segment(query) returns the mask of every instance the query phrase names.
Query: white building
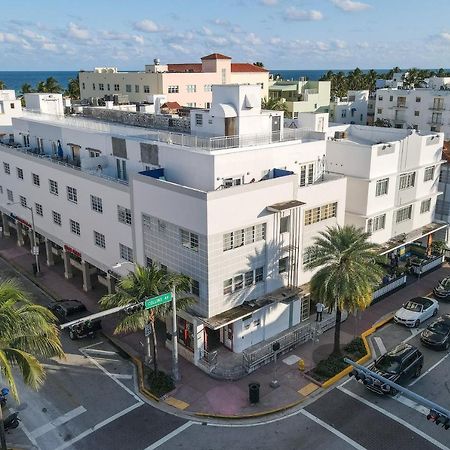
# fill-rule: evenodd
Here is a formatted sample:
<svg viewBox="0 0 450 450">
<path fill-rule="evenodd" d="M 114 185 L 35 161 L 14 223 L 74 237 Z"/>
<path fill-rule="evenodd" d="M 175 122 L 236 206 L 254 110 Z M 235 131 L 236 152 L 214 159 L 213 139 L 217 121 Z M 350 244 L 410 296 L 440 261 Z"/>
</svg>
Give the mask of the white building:
<svg viewBox="0 0 450 450">
<path fill-rule="evenodd" d="M 0 90 L 0 141 L 5 139 L 9 139 L 9 135 L 12 129 L 12 118 L 17 117 L 22 114 L 21 100 L 16 99 L 15 90 Z"/>
<path fill-rule="evenodd" d="M 368 121 L 368 114 L 369 92 L 368 90 L 349 90 L 346 98 L 337 98 L 331 101 L 329 111 L 330 117 L 329 122 L 345 124 L 350 124 L 367 125 Z"/>
<path fill-rule="evenodd" d="M 62 94 L 50 93 L 28 93 L 24 95 L 27 110 L 32 111 L 38 112 L 44 114 L 64 116 L 64 106 Z"/>
<path fill-rule="evenodd" d="M 432 180 L 438 176 L 442 136 L 424 136 L 406 131 L 362 127 L 351 125 L 330 129 L 332 139 L 326 139 L 325 133 L 283 127 L 283 112 L 261 111 L 259 85 L 213 86 L 213 103 L 210 110 L 192 110 L 191 115 L 191 134 L 173 133 L 76 118 L 68 118 L 27 112 L 13 120 L 15 142 L 26 145 L 20 148 L 0 144 L 0 208 L 2 212 L 4 234 L 13 234 L 20 245 L 30 238 L 30 212 L 24 206 L 34 208 L 36 228 L 49 265 L 60 262 L 67 277 L 71 277 L 74 270 L 82 270 L 84 290 L 99 282 L 113 290 L 112 266 L 122 259 L 146 265 L 152 261 L 166 268 L 190 276 L 193 294 L 199 299 L 189 312 L 179 312 L 178 325 L 182 355 L 200 365 L 209 350 L 221 345 L 237 353 L 287 332 L 309 316 L 310 304 L 306 284 L 312 276 L 303 266 L 310 256 L 306 250 L 319 231 L 336 224 L 353 223 L 367 228 L 370 220 L 385 213 L 384 227 L 371 225 L 375 242 L 383 242 L 401 232 L 414 231 L 432 221 L 436 194 L 435 183 L 428 180 L 433 165 Z M 377 195 L 379 181 L 389 179 L 381 197 Z M 335 140 L 335 131 L 347 133 Z M 407 186 L 405 190 L 396 187 L 396 183 Z"/>
<path fill-rule="evenodd" d="M 403 87 L 387 88 L 377 89 L 376 94 L 375 121 L 379 119 L 387 121 L 395 128 L 414 128 L 424 133 L 433 132 L 443 132 L 446 140 L 450 138 L 450 78 L 443 78 L 433 77 L 428 80 L 428 87 L 416 88 L 411 89 Z"/>
</svg>

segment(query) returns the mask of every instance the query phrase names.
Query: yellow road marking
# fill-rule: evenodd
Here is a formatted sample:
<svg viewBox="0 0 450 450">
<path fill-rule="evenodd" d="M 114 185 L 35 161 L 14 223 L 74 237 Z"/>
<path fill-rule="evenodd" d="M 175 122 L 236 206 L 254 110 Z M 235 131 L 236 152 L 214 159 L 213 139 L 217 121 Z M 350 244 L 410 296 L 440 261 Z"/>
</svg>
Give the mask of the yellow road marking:
<svg viewBox="0 0 450 450">
<path fill-rule="evenodd" d="M 318 389 L 318 387 L 317 385 L 313 383 L 310 383 L 298 391 L 298 393 L 304 396 L 308 396 L 309 395 L 313 392 Z"/>
<path fill-rule="evenodd" d="M 164 400 L 165 402 L 166 403 L 178 409 L 182 410 L 186 409 L 189 405 L 190 404 L 180 400 L 173 397 L 169 397 Z"/>
</svg>

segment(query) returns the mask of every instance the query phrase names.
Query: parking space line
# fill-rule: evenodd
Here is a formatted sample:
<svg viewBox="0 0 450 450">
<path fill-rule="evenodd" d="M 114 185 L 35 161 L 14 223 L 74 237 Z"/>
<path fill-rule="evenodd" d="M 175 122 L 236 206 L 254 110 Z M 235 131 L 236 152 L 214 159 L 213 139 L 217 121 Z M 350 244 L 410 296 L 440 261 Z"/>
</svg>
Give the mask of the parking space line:
<svg viewBox="0 0 450 450">
<path fill-rule="evenodd" d="M 108 355 L 113 356 L 118 355 L 118 353 L 114 351 L 110 351 L 97 349 L 93 348 L 84 348 L 84 352 L 85 351 L 89 353 L 103 355 Z"/>
<path fill-rule="evenodd" d="M 358 450 L 366 450 L 366 448 L 362 446 L 358 443 L 346 435 L 342 433 L 333 427 L 312 414 L 304 409 L 300 411 L 301 414 L 318 424 L 332 433 L 353 447 Z"/>
<path fill-rule="evenodd" d="M 190 421 L 189 421 L 174 430 L 170 433 L 160 439 L 144 449 L 145 450 L 153 450 L 159 447 L 170 440 L 171 439 L 185 430 L 195 423 L 196 422 Z"/>
<path fill-rule="evenodd" d="M 380 355 L 382 355 L 386 353 L 386 348 L 383 342 L 381 337 L 376 336 L 375 338 L 374 336 L 374 340 L 380 352 Z"/>
<path fill-rule="evenodd" d="M 392 398 L 406 406 L 410 407 L 410 408 L 414 409 L 420 413 L 426 415 L 429 413 L 429 409 L 417 403 L 402 395 L 398 395 L 393 397 Z"/>
<path fill-rule="evenodd" d="M 440 364 L 447 358 L 450 356 L 450 353 L 448 353 L 438 361 L 422 374 L 408 385 L 408 387 L 410 387 L 417 383 L 420 380 L 426 375 L 434 369 Z"/>
<path fill-rule="evenodd" d="M 74 418 L 87 411 L 83 406 L 79 406 L 79 407 L 72 410 L 43 425 L 37 428 L 30 433 L 34 438 L 37 438 L 57 427 L 68 422 Z"/>
<path fill-rule="evenodd" d="M 391 419 L 399 423 L 442 450 L 450 450 L 450 448 L 438 441 L 399 417 L 398 417 L 386 410 L 376 405 L 362 397 L 347 389 L 341 386 L 339 386 L 336 388 L 353 398 L 359 401 L 369 407 L 377 411 Z"/>
</svg>

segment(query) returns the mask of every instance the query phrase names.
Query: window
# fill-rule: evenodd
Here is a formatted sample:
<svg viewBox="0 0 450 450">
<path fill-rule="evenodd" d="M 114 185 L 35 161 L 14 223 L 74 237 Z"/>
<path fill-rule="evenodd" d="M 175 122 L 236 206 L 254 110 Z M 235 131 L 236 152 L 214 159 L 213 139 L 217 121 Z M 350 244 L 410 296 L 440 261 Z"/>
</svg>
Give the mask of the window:
<svg viewBox="0 0 450 450">
<path fill-rule="evenodd" d="M 309 163 L 300 166 L 300 185 L 301 187 L 312 184 L 314 181 L 314 163 Z"/>
<path fill-rule="evenodd" d="M 135 93 L 139 93 L 140 89 L 139 85 L 135 85 Z"/>
<path fill-rule="evenodd" d="M 421 101 L 421 97 L 416 97 L 415 101 L 418 103 L 422 102 Z"/>
<path fill-rule="evenodd" d="M 33 185 L 38 186 L 40 186 L 40 179 L 39 175 L 32 173 L 32 181 Z"/>
<path fill-rule="evenodd" d="M 420 111 L 414 111 L 414 115 L 417 116 L 419 116 L 420 115 Z"/>
<path fill-rule="evenodd" d="M 194 251 L 198 252 L 199 244 L 199 238 L 197 234 L 187 231 L 183 229 L 180 229 L 180 232 L 181 242 L 183 246 Z"/>
<path fill-rule="evenodd" d="M 200 294 L 199 282 L 198 281 L 191 278 L 190 281 L 190 293 L 194 295 L 199 296 Z"/>
<path fill-rule="evenodd" d="M 397 210 L 396 215 L 396 221 L 397 223 L 405 221 L 411 219 L 412 213 L 412 205 L 410 205 L 408 206 Z"/>
<path fill-rule="evenodd" d="M 83 82 L 82 84 L 82 88 L 84 91 L 85 87 L 85 82 Z"/>
<path fill-rule="evenodd" d="M 368 219 L 367 222 L 367 232 L 372 233 L 378 230 L 384 229 L 385 227 L 386 215 L 384 214 Z"/>
<path fill-rule="evenodd" d="M 308 247 L 303 254 L 303 260 L 302 262 L 303 266 L 304 266 L 311 262 L 317 257 L 317 253 L 314 249 L 313 247 Z"/>
<path fill-rule="evenodd" d="M 0 186 L 0 194 L 3 194 L 3 188 L 4 187 Z"/>
<path fill-rule="evenodd" d="M 17 171 L 17 176 L 18 178 L 23 180 L 23 171 L 22 169 L 17 167 L 16 169 Z"/>
<path fill-rule="evenodd" d="M 163 273 L 167 273 L 168 271 L 168 267 L 166 265 L 162 264 L 160 264 L 160 268 Z"/>
<path fill-rule="evenodd" d="M 399 189 L 401 190 L 409 188 L 414 187 L 415 183 L 415 172 L 409 172 L 411 173 L 402 174 L 400 177 Z"/>
<path fill-rule="evenodd" d="M 203 122 L 203 115 L 201 114 L 195 114 L 195 119 L 197 127 L 198 126 L 202 126 Z"/>
<path fill-rule="evenodd" d="M 382 114 L 382 108 L 377 108 L 377 114 Z"/>
<path fill-rule="evenodd" d="M 289 231 L 290 220 L 290 216 L 280 217 L 280 234 L 285 233 Z"/>
<path fill-rule="evenodd" d="M 104 91 L 104 84 L 103 83 L 99 83 L 99 89 L 100 91 Z"/>
<path fill-rule="evenodd" d="M 224 251 L 226 251 L 256 242 L 261 240 L 265 240 L 265 223 L 237 230 L 223 234 L 223 245 Z"/>
<path fill-rule="evenodd" d="M 341 118 L 346 118 L 347 112 L 347 110 L 342 110 L 341 113 Z"/>
<path fill-rule="evenodd" d="M 190 93 L 195 93 L 196 91 L 196 85 L 187 85 L 187 92 Z"/>
<path fill-rule="evenodd" d="M 53 222 L 56 224 L 60 226 L 61 226 L 62 222 L 61 218 L 61 214 L 57 212 L 53 211 L 52 210 Z"/>
<path fill-rule="evenodd" d="M 101 248 L 105 248 L 105 235 L 94 230 L 94 241 L 95 245 Z"/>
<path fill-rule="evenodd" d="M 92 84 L 92 88 L 95 92 L 96 88 L 95 83 Z"/>
<path fill-rule="evenodd" d="M 151 258 L 147 256 L 146 257 L 146 267 L 151 267 L 153 265 L 153 261 L 152 258 Z"/>
<path fill-rule="evenodd" d="M 165 233 L 167 228 L 167 224 L 163 220 L 159 219 L 157 220 L 158 230 L 161 233 Z"/>
<path fill-rule="evenodd" d="M 204 87 L 204 92 L 211 92 L 212 90 L 212 85 L 208 84 L 205 84 Z"/>
<path fill-rule="evenodd" d="M 393 97 L 392 94 L 389 98 L 389 101 L 392 102 L 393 101 Z"/>
<path fill-rule="evenodd" d="M 101 213 L 103 212 L 102 203 L 102 198 L 92 195 L 91 196 L 91 209 L 97 212 Z"/>
<path fill-rule="evenodd" d="M 261 282 L 263 281 L 264 269 L 263 267 L 258 267 L 260 268 L 255 269 L 255 283 Z"/>
<path fill-rule="evenodd" d="M 144 85 L 144 93 L 150 93 L 150 89 L 148 85 Z"/>
<path fill-rule="evenodd" d="M 383 101 L 383 97 L 381 96 L 379 96 L 378 99 L 379 101 Z"/>
<path fill-rule="evenodd" d="M 70 228 L 71 232 L 79 236 L 80 234 L 80 226 L 79 222 L 75 221 L 71 219 L 70 220 Z"/>
<path fill-rule="evenodd" d="M 378 180 L 376 183 L 376 196 L 386 195 L 388 192 L 389 178 L 385 178 L 385 179 Z"/>
<path fill-rule="evenodd" d="M 288 266 L 288 257 L 284 257 L 280 259 L 279 258 L 278 268 L 278 272 L 279 274 L 287 272 Z"/>
<path fill-rule="evenodd" d="M 431 198 L 430 198 L 426 200 L 423 200 L 421 203 L 420 213 L 422 214 L 430 211 L 431 207 Z"/>
<path fill-rule="evenodd" d="M 120 243 L 119 242 L 120 258 L 130 262 L 133 262 L 133 250 L 130 248 Z M 161 268 L 162 270 L 162 265 Z"/>
<path fill-rule="evenodd" d="M 110 91 L 110 85 L 111 84 L 107 83 L 107 90 Z"/>
<path fill-rule="evenodd" d="M 131 84 L 126 84 L 126 92 L 131 93 Z"/>
<path fill-rule="evenodd" d="M 77 203 L 77 189 L 69 186 L 67 186 L 67 197 L 68 201 L 75 203 Z"/>
<path fill-rule="evenodd" d="M 424 182 L 426 182 L 434 179 L 434 172 L 435 168 L 434 166 L 430 166 L 430 167 L 425 168 L 424 175 Z"/>
<path fill-rule="evenodd" d="M 6 174 L 10 174 L 10 167 L 9 163 L 5 163 L 4 161 L 3 165 L 4 167 L 4 171 Z"/>
<path fill-rule="evenodd" d="M 179 86 L 177 85 L 172 85 L 168 86 L 168 93 L 179 93 Z"/>
<path fill-rule="evenodd" d="M 233 292 L 232 287 L 232 279 L 228 279 L 223 282 L 223 291 L 224 295 L 229 294 Z"/>
<path fill-rule="evenodd" d="M 223 186 L 224 188 L 228 188 L 233 186 L 237 186 L 242 184 L 243 178 L 241 175 L 240 177 L 236 177 L 224 178 L 223 181 Z"/>
<path fill-rule="evenodd" d="M 244 274 L 244 283 L 245 287 L 247 287 L 253 285 L 254 281 L 254 272 L 252 269 Z"/>
<path fill-rule="evenodd" d="M 132 221 L 131 210 L 122 206 L 119 205 L 117 206 L 118 210 L 118 221 L 125 224 L 130 225 L 132 224 Z"/>
<path fill-rule="evenodd" d="M 53 180 L 49 180 L 49 190 L 51 194 L 58 195 L 58 184 L 57 182 Z"/>
<path fill-rule="evenodd" d="M 114 84 L 114 91 L 119 91 L 120 89 L 120 88 L 119 84 Z"/>
<path fill-rule="evenodd" d="M 226 68 L 222 68 L 221 72 L 222 80 L 222 84 L 226 84 Z"/>
<path fill-rule="evenodd" d="M 309 225 L 334 217 L 336 217 L 337 213 L 337 202 L 329 204 L 323 206 L 310 209 L 305 211 L 305 225 Z"/>
<path fill-rule="evenodd" d="M 27 201 L 26 197 L 23 196 L 19 196 L 19 198 L 21 206 L 26 207 L 27 207 Z"/>
<path fill-rule="evenodd" d="M 210 109 L 211 107 L 211 102 L 205 102 L 205 107 L 206 109 Z M 212 124 L 212 120 L 210 118 L 209 123 Z"/>
<path fill-rule="evenodd" d="M 36 214 L 40 216 L 43 216 L 43 208 L 41 204 L 37 203 L 35 203 L 35 206 Z"/>
<path fill-rule="evenodd" d="M 7 195 L 8 201 L 12 203 L 13 202 L 14 202 L 13 192 L 11 190 L 7 189 Z"/>
<path fill-rule="evenodd" d="M 255 284 L 263 281 L 264 269 L 263 267 L 259 267 L 254 270 L 250 270 L 242 274 L 237 274 L 232 278 L 226 279 L 223 283 L 223 291 L 224 295 L 233 293 L 244 288 L 245 287 L 249 287 Z"/>
<path fill-rule="evenodd" d="M 237 291 L 242 289 L 243 287 L 243 276 L 241 273 L 240 275 L 236 275 L 234 278 L 234 291 Z"/>
<path fill-rule="evenodd" d="M 187 107 L 196 107 L 196 102 L 188 102 L 187 105 Z"/>
</svg>

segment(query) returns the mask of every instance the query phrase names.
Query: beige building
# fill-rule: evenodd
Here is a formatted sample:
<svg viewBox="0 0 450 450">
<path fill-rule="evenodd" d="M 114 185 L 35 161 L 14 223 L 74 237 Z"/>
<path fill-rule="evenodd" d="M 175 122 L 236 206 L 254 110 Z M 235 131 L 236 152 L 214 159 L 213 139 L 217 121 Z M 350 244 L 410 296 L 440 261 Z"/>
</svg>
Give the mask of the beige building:
<svg viewBox="0 0 450 450">
<path fill-rule="evenodd" d="M 114 68 L 96 68 L 92 71 L 79 71 L 81 99 L 102 98 L 106 95 L 127 95 L 130 102 L 153 102 L 153 95 L 164 95 L 167 102 L 178 102 L 181 106 L 209 108 L 212 100 L 211 86 L 216 84 L 260 84 L 263 98 L 268 96 L 269 72 L 265 69 L 249 63 L 233 63 L 231 58 L 221 54 L 215 53 L 201 58 L 201 63 L 173 64 L 161 64 L 156 58 L 153 65 L 145 65 L 145 72 L 121 72 Z"/>
</svg>

